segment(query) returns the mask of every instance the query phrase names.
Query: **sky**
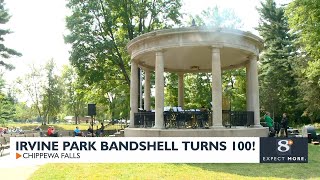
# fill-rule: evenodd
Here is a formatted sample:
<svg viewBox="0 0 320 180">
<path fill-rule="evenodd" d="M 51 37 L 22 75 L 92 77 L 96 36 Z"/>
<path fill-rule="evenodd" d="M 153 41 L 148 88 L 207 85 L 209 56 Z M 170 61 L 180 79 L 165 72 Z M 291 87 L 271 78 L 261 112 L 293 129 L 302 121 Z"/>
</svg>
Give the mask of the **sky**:
<svg viewBox="0 0 320 180">
<path fill-rule="evenodd" d="M 9 11 L 11 18 L 9 22 L 4 27 L 10 29 L 13 33 L 5 37 L 5 45 L 22 53 L 23 57 L 13 57 L 8 61 L 15 66 L 15 69 L 11 71 L 5 71 L 4 77 L 9 85 L 14 82 L 17 77 L 21 77 L 29 71 L 29 66 L 34 63 L 36 67 L 45 64 L 49 59 L 53 58 L 59 70 L 65 64 L 69 64 L 69 51 L 71 50 L 71 46 L 64 43 L 63 36 L 67 34 L 68 32 L 65 26 L 65 17 L 70 13 L 65 6 L 67 1 L 65 0 L 5 0 L 6 5 L 5 6 Z M 257 27 L 259 20 L 259 15 L 255 8 L 260 5 L 260 0 L 183 0 L 183 7 L 182 12 L 193 15 L 201 13 L 201 11 L 209 7 L 217 6 L 223 8 L 233 9 L 235 13 L 239 16 L 243 23 L 243 30 L 251 32 L 258 35 L 254 28 Z M 280 0 L 285 2 L 290 0 Z"/>
</svg>

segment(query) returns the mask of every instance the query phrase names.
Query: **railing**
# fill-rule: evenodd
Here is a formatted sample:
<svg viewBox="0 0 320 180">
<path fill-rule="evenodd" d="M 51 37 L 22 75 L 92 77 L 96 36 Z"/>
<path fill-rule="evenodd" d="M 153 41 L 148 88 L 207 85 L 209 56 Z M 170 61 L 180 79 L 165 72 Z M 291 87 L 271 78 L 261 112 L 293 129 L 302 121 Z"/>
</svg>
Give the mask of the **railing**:
<svg viewBox="0 0 320 180">
<path fill-rule="evenodd" d="M 180 112 L 166 111 L 164 113 L 164 124 L 165 128 L 206 128 L 211 127 L 212 123 L 211 119 L 212 115 L 210 111 L 184 111 Z M 250 111 L 227 111 L 223 110 L 222 115 L 222 121 L 223 125 L 227 127 L 238 126 L 249 126 L 254 124 L 254 113 Z M 155 126 L 155 112 L 139 112 L 134 114 L 134 121 L 135 127 L 149 128 Z"/>
<path fill-rule="evenodd" d="M 236 126 L 247 126 L 254 125 L 254 112 L 252 111 L 233 111 L 223 110 L 222 115 L 223 122 L 222 120 L 223 125 L 227 127 Z"/>
</svg>

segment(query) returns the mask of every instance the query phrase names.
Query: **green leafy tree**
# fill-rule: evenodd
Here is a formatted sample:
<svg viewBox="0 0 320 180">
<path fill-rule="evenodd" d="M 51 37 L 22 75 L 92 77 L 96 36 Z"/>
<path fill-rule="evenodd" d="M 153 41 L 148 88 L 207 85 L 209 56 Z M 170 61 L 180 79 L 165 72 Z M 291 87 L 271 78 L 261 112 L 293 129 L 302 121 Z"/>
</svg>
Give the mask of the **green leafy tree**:
<svg viewBox="0 0 320 180">
<path fill-rule="evenodd" d="M 8 120 L 13 120 L 16 110 L 14 104 L 15 106 L 15 98 L 10 94 L 10 90 L 9 93 L 5 93 L 3 90 L 4 86 L 5 86 L 5 82 L 1 73 L 0 75 L 0 125 L 5 125 Z"/>
<path fill-rule="evenodd" d="M 165 80 L 165 99 L 165 106 L 178 106 L 178 75 L 175 73 L 166 73 Z"/>
<path fill-rule="evenodd" d="M 18 121 L 25 122 L 27 120 L 34 120 L 32 119 L 36 118 L 36 112 L 34 112 L 34 110 L 25 103 L 27 102 L 17 102 L 17 104 L 15 104 L 16 111 L 15 118 Z"/>
<path fill-rule="evenodd" d="M 202 11 L 200 15 L 195 15 L 193 18 L 191 15 L 188 24 L 192 26 L 192 20 L 194 19 L 197 26 L 203 26 L 221 28 L 234 28 L 232 29 L 240 28 L 243 26 L 241 20 L 236 14 L 233 10 L 229 9 L 218 8 L 218 6 L 213 6 L 215 7 L 210 7 L 205 10 Z"/>
<path fill-rule="evenodd" d="M 66 114 L 72 113 L 74 115 L 75 119 L 75 123 L 78 124 L 79 122 L 78 120 L 80 116 L 84 116 L 85 114 L 84 109 L 85 111 L 85 104 L 86 105 L 84 100 L 85 94 L 83 90 L 84 89 L 84 85 L 79 77 L 76 73 L 74 68 L 68 66 L 64 66 L 63 68 L 62 77 L 64 81 L 65 92 L 66 92 L 64 96 L 63 101 L 65 105 Z"/>
<path fill-rule="evenodd" d="M 27 74 L 23 77 L 21 77 L 17 79 L 17 84 L 21 87 L 19 88 L 25 90 L 21 92 L 22 94 L 23 95 L 29 98 L 28 101 L 30 101 L 31 105 L 31 106 L 35 111 L 37 114 L 38 119 L 44 123 L 45 122 L 43 118 L 45 117 L 44 114 L 42 102 L 44 97 L 43 94 L 45 90 L 45 78 L 44 80 L 45 75 L 42 67 L 38 68 L 34 66 L 36 65 L 31 65 L 30 68 L 31 72 Z"/>
<path fill-rule="evenodd" d="M 277 7 L 276 3 L 272 0 L 267 0 L 261 3 L 262 8 L 257 9 L 261 17 L 259 25 L 257 29 L 264 40 L 264 50 L 260 59 L 261 66 L 260 67 L 260 74 L 259 78 L 260 82 L 260 93 L 261 105 L 265 110 L 273 112 L 276 119 L 281 118 L 282 113 L 286 112 L 299 118 L 299 111 L 296 106 L 297 102 L 297 90 L 296 88 L 297 84 L 294 71 L 295 62 L 293 57 L 295 53 L 295 50 L 292 43 L 295 38 L 288 32 L 290 31 L 287 19 L 284 15 L 284 7 Z"/>
<path fill-rule="evenodd" d="M 10 70 L 14 68 L 11 64 L 9 64 L 4 60 L 9 58 L 12 56 L 20 56 L 22 55 L 18 52 L 12 49 L 5 46 L 4 43 L 4 36 L 11 33 L 12 32 L 8 29 L 6 29 L 0 28 L 0 54 L 1 58 L 0 61 L 0 66 L 4 66 L 5 68 L 10 69 Z M 5 6 L 4 0 L 0 0 L 0 24 L 3 25 L 7 23 L 9 21 L 10 17 L 10 16 L 7 9 L 5 9 L 4 4 Z"/>
<path fill-rule="evenodd" d="M 320 5 L 320 2 L 315 0 L 295 0 L 289 3 L 286 13 L 288 18 L 290 27 L 292 30 L 292 34 L 297 36 L 296 46 L 299 51 L 297 51 L 298 53 L 297 59 L 300 61 L 296 69 L 299 79 L 299 90 L 301 96 L 304 103 L 303 107 L 306 107 L 306 114 L 310 117 L 313 122 L 318 119 L 320 119 L 320 96 L 319 98 L 320 90 L 320 43 L 319 45 L 320 37 L 320 13 L 319 9 Z"/>
<path fill-rule="evenodd" d="M 62 104 L 62 97 L 64 93 L 62 78 L 57 75 L 54 74 L 55 68 L 55 64 L 53 59 L 50 59 L 45 66 L 45 69 L 46 77 L 43 95 L 43 98 L 41 102 L 44 114 L 45 119 L 48 124 L 50 123 L 50 119 L 57 120 L 57 116 L 61 110 Z"/>
<path fill-rule="evenodd" d="M 70 60 L 72 66 L 76 67 L 77 72 L 87 85 L 96 89 L 102 89 L 103 96 L 100 96 L 103 102 L 109 92 L 114 95 L 116 99 L 122 99 L 120 102 L 126 103 L 120 114 L 125 114 L 129 106 L 129 100 L 124 100 L 122 97 L 129 98 L 123 94 L 129 94 L 130 77 L 129 72 L 130 58 L 127 52 L 126 47 L 127 43 L 134 38 L 144 33 L 157 29 L 167 28 L 180 23 L 179 19 L 180 15 L 179 10 L 181 6 L 180 0 L 138 0 L 94 0 L 88 1 L 76 0 L 72 0 L 66 5 L 71 11 L 71 15 L 66 18 L 67 26 L 71 33 L 65 37 L 65 42 L 72 45 Z M 112 102 L 118 102 L 117 100 L 112 100 Z"/>
</svg>

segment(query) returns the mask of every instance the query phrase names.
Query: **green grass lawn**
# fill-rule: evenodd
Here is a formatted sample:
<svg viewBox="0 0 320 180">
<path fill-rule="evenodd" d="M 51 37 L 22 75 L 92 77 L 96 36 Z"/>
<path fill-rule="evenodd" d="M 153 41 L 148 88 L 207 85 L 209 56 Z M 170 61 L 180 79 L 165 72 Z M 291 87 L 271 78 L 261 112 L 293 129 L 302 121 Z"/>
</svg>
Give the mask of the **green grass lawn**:
<svg viewBox="0 0 320 180">
<path fill-rule="evenodd" d="M 301 164 L 221 164 L 48 164 L 41 167 L 29 178 L 33 180 L 52 179 L 131 179 L 181 179 L 185 180 L 190 179 L 260 179 L 320 179 L 320 146 L 309 145 L 309 163 Z"/>
<path fill-rule="evenodd" d="M 55 126 L 53 127 L 57 130 L 74 130 L 77 125 L 80 129 L 81 130 L 87 130 L 89 126 L 89 124 L 84 124 L 86 123 L 76 125 L 74 124 L 53 124 L 47 125 L 35 124 L 31 124 L 15 123 L 14 123 L 6 125 L 10 128 L 11 127 L 20 127 L 24 130 L 32 130 L 41 125 L 40 128 L 43 130 L 47 130 L 48 128 L 48 126 Z M 107 128 L 105 129 L 111 129 L 109 130 L 117 129 L 121 129 L 121 126 L 119 125 L 109 125 L 105 127 Z M 96 126 L 99 126 L 100 129 L 101 125 L 102 124 L 98 124 L 94 126 L 94 129 L 96 129 Z"/>
</svg>

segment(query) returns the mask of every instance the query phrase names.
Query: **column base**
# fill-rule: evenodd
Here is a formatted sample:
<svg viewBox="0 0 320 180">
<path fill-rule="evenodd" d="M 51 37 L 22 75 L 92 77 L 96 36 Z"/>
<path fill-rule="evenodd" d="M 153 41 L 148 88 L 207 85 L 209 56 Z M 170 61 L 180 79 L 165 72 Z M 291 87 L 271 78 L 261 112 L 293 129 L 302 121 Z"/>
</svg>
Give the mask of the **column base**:
<svg viewBox="0 0 320 180">
<path fill-rule="evenodd" d="M 256 128 L 260 128 L 264 127 L 260 124 L 255 124 L 257 125 L 252 125 L 249 127 Z"/>
<path fill-rule="evenodd" d="M 152 129 L 165 129 L 165 127 L 161 126 L 153 126 Z"/>
<path fill-rule="evenodd" d="M 222 125 L 214 125 L 209 127 L 211 128 L 209 129 L 224 129 L 226 128 Z"/>
</svg>

